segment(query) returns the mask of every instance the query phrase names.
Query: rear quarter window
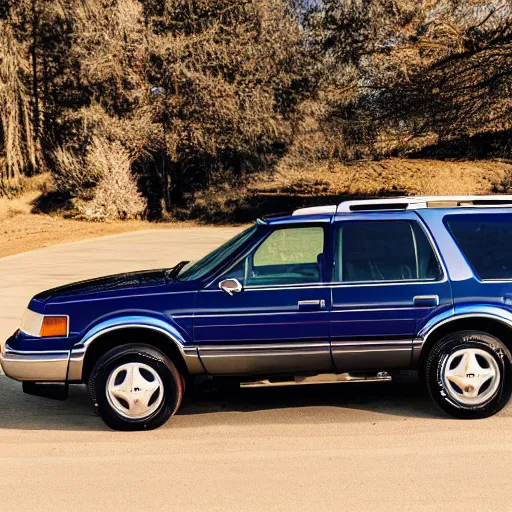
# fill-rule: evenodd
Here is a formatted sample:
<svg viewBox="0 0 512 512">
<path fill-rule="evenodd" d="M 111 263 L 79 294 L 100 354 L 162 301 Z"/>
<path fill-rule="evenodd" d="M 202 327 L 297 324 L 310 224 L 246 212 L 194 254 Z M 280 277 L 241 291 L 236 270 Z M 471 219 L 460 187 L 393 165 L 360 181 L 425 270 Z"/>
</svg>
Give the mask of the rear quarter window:
<svg viewBox="0 0 512 512">
<path fill-rule="evenodd" d="M 512 280 L 512 214 L 467 214 L 465 215 L 449 215 L 445 217 L 444 222 L 452 236 L 479 278 L 483 280 Z"/>
</svg>

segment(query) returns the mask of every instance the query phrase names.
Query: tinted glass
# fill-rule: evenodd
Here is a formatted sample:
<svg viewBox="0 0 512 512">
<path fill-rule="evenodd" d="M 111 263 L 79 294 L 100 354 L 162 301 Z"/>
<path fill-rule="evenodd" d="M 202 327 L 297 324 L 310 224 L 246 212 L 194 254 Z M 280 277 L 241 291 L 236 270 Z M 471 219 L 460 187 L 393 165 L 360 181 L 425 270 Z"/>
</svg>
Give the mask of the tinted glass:
<svg viewBox="0 0 512 512">
<path fill-rule="evenodd" d="M 478 276 L 482 279 L 512 279 L 512 214 L 471 214 L 469 215 L 453 215 L 445 217 L 445 223 L 464 254 Z"/>
<path fill-rule="evenodd" d="M 416 223 L 407 221 L 358 221 L 341 223 L 337 235 L 337 255 L 335 264 L 336 280 L 346 282 L 383 281 L 424 280 L 439 280 L 441 273 L 439 264 L 432 248 L 424 232 Z"/>
<path fill-rule="evenodd" d="M 324 245 L 324 230 L 320 227 L 305 227 L 303 228 L 295 228 L 279 229 L 270 234 L 258 248 L 243 263 L 244 280 L 246 285 L 272 285 L 317 282 L 321 281 L 321 268 Z"/>
</svg>

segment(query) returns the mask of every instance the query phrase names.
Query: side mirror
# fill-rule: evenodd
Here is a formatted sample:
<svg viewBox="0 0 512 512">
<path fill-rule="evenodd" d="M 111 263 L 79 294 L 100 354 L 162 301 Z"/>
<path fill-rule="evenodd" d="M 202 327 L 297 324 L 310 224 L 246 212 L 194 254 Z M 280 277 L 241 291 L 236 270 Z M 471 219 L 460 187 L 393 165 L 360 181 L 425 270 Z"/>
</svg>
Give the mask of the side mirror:
<svg viewBox="0 0 512 512">
<path fill-rule="evenodd" d="M 219 283 L 219 288 L 226 292 L 227 293 L 231 296 L 235 293 L 239 293 L 243 290 L 243 286 L 242 285 L 238 280 L 239 279 L 231 278 L 230 279 L 226 279 L 220 282 Z"/>
</svg>

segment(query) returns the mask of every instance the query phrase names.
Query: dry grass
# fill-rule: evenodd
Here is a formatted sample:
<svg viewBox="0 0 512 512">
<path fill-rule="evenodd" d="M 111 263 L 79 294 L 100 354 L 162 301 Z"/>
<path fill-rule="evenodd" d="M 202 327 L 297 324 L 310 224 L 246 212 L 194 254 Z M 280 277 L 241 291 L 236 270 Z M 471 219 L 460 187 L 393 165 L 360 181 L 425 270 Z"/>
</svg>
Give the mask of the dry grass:
<svg viewBox="0 0 512 512">
<path fill-rule="evenodd" d="M 246 199 L 251 195 L 279 194 L 302 197 L 347 195 L 418 194 L 448 195 L 453 194 L 483 194 L 496 190 L 509 192 L 509 183 L 512 172 L 512 164 L 499 161 L 452 161 L 388 159 L 377 162 L 362 162 L 352 165 L 323 165 L 311 170 L 302 169 L 289 170 L 286 176 L 279 175 L 254 183 L 248 189 L 234 187 L 232 191 L 226 188 L 219 193 L 208 192 L 197 207 L 196 216 L 206 218 L 205 212 L 217 208 L 221 210 L 223 222 L 231 222 L 240 209 L 251 209 Z M 56 215 L 32 214 L 31 210 L 36 199 L 51 186 L 49 174 L 24 180 L 24 193 L 16 199 L 0 198 L 0 257 L 56 244 L 123 232 L 146 229 L 177 227 L 194 223 L 152 223 L 134 220 L 126 221 L 89 222 L 66 219 Z M 287 210 L 287 205 L 281 203 L 279 211 Z M 246 218 L 255 216 L 251 213 Z"/>
<path fill-rule="evenodd" d="M 28 215 L 32 212 L 33 205 L 37 198 L 51 186 L 51 177 L 49 173 L 45 173 L 40 175 L 28 178 L 21 178 L 20 186 L 24 189 L 22 194 L 12 198 L 4 197 L 0 196 L 0 223 L 8 219 L 21 215 Z M 0 228 L 0 233 L 2 232 Z"/>
<path fill-rule="evenodd" d="M 30 214 L 32 207 L 31 203 L 41 194 L 38 192 L 31 192 L 22 195 L 24 196 L 17 197 L 13 199 L 8 199 L 5 197 L 0 197 L 0 223 L 8 219 L 24 214 Z"/>
<path fill-rule="evenodd" d="M 437 195 L 455 195 L 491 193 L 495 187 L 504 177 L 506 172 L 512 172 L 512 163 L 488 160 L 476 161 L 450 161 L 399 159 L 387 159 L 380 161 L 364 161 L 349 165 L 339 163 L 319 165 L 313 169 L 299 168 L 286 170 L 286 174 L 278 173 L 265 181 L 261 180 L 250 187 L 251 191 L 288 193 L 300 195 L 359 195 L 370 196 L 394 194 L 416 195 L 420 194 Z"/>
</svg>

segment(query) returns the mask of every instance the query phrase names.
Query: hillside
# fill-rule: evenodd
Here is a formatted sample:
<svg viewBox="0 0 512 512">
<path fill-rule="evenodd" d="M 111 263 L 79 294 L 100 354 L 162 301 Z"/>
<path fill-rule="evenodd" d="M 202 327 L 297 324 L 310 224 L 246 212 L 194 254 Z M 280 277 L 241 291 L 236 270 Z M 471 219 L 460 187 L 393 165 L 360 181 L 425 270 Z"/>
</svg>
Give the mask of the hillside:
<svg viewBox="0 0 512 512">
<path fill-rule="evenodd" d="M 499 160 L 448 160 L 391 158 L 378 161 L 361 161 L 350 164 L 317 165 L 311 168 L 289 168 L 283 173 L 257 177 L 245 188 L 226 188 L 213 190 L 196 201 L 192 215 L 210 221 L 230 222 L 235 221 L 249 221 L 256 217 L 274 212 L 286 212 L 305 205 L 326 204 L 353 197 L 400 195 L 459 195 L 505 193 L 512 191 L 512 162 Z M 191 211 L 181 212 L 182 218 L 190 217 Z"/>
<path fill-rule="evenodd" d="M 430 195 L 481 194 L 493 192 L 508 172 L 512 174 L 512 161 L 481 160 L 477 161 L 402 159 L 395 158 L 378 161 L 361 161 L 345 165 L 338 163 L 332 166 L 324 165 L 314 169 L 288 170 L 286 175 L 277 173 L 271 178 L 253 185 L 253 190 L 260 192 L 288 193 L 301 196 L 364 195 Z"/>
<path fill-rule="evenodd" d="M 491 160 L 471 161 L 455 161 L 399 159 L 388 159 L 380 161 L 370 161 L 349 165 L 341 165 L 289 172 L 285 175 L 277 174 L 254 180 L 247 188 L 218 190 L 199 201 L 195 210 L 181 212 L 181 217 L 190 219 L 184 222 L 172 217 L 168 222 L 150 222 L 141 220 L 96 222 L 66 218 L 65 212 L 46 214 L 33 212 L 41 197 L 52 186 L 49 175 L 28 180 L 26 186 L 27 191 L 16 199 L 0 198 L 0 257 L 60 243 L 143 229 L 167 229 L 192 225 L 198 222 L 236 223 L 253 221 L 256 217 L 270 213 L 290 211 L 299 206 L 333 203 L 345 197 L 414 194 L 444 195 L 457 194 L 481 194 L 492 193 L 497 188 L 506 193 L 504 187 L 512 174 L 512 163 Z"/>
</svg>

